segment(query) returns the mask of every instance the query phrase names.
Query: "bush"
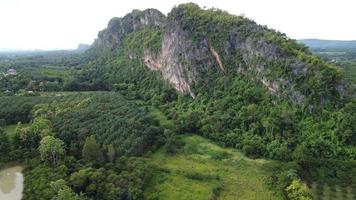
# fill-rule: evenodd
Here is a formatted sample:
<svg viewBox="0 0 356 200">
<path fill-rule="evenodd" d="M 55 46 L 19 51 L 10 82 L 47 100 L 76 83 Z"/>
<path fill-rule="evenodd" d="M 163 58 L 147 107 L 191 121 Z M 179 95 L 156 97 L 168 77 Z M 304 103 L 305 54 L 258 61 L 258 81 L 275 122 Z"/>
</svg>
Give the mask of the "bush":
<svg viewBox="0 0 356 200">
<path fill-rule="evenodd" d="M 206 174 L 201 173 L 193 171 L 194 172 L 184 172 L 184 176 L 190 179 L 202 181 L 206 180 L 219 179 L 219 177 L 214 175 Z"/>
<path fill-rule="evenodd" d="M 252 158 L 257 158 L 262 156 L 265 154 L 266 150 L 262 140 L 259 136 L 253 135 L 254 136 L 249 136 L 244 139 L 243 142 L 243 147 L 242 149 L 244 153 L 248 156 Z"/>
<path fill-rule="evenodd" d="M 311 194 L 306 184 L 304 183 L 300 180 L 294 180 L 286 189 L 287 195 L 290 200 L 311 200 L 313 199 Z"/>
<path fill-rule="evenodd" d="M 285 143 L 281 143 L 275 140 L 276 141 L 273 141 L 267 145 L 267 152 L 269 152 L 269 157 L 273 159 L 285 161 L 290 161 L 291 159 L 291 151 Z"/>
<path fill-rule="evenodd" d="M 209 153 L 212 159 L 217 160 L 227 159 L 231 157 L 231 154 L 227 153 L 229 152 L 221 151 L 215 151 L 211 153 Z"/>
</svg>

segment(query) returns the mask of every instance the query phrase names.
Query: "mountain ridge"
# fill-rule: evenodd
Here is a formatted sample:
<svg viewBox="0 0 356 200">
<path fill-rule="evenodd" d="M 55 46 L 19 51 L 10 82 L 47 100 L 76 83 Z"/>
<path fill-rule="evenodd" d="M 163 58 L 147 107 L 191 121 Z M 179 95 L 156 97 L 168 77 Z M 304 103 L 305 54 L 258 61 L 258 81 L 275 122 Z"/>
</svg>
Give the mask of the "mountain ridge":
<svg viewBox="0 0 356 200">
<path fill-rule="evenodd" d="M 151 23 L 141 23 L 140 15 L 148 11 L 136 11 L 121 18 L 115 18 L 119 25 L 112 30 L 110 25 L 104 32 L 112 34 L 107 41 L 100 42 L 109 46 L 95 45 L 86 52 L 95 56 L 82 68 L 70 86 L 76 89 L 89 90 L 114 90 L 122 93 L 133 99 L 141 99 L 161 108 L 175 123 L 176 131 L 200 134 L 229 146 L 246 149 L 246 153 L 255 155 L 284 160 L 292 160 L 292 151 L 300 151 L 323 159 L 337 158 L 354 159 L 355 155 L 353 149 L 354 129 L 352 113 L 354 102 L 355 89 L 344 77 L 338 68 L 316 56 L 304 45 L 288 37 L 284 34 L 260 25 L 242 16 L 236 16 L 217 9 L 201 9 L 197 4 L 189 3 L 174 7 L 166 17 L 159 15 L 164 23 L 157 25 L 151 18 Z M 349 116 L 350 118 L 342 123 L 334 124 L 340 120 L 339 116 Z M 318 144 L 313 144 L 316 140 L 324 145 L 328 145 L 327 150 L 319 148 Z M 114 46 L 110 42 L 110 38 L 121 38 Z M 283 155 L 273 153 L 276 144 Z M 320 132 L 321 127 L 327 126 L 325 132 Z M 315 139 L 325 134 L 325 139 Z M 120 26 L 125 23 L 128 28 Z M 98 39 L 105 40 L 106 36 Z"/>
<path fill-rule="evenodd" d="M 284 152 L 310 148 L 314 156 L 325 158 L 338 157 L 351 158 L 355 157 L 352 148 L 354 135 L 349 133 L 354 133 L 354 126 L 349 124 L 354 118 L 344 123 L 335 124 L 339 112 L 349 116 L 354 107 L 355 90 L 353 84 L 345 79 L 339 68 L 312 54 L 308 47 L 281 33 L 241 16 L 236 16 L 218 9 L 202 9 L 193 2 L 176 6 L 167 16 L 159 15 L 164 23 L 156 24 L 152 18 L 150 23 L 141 23 L 140 16 L 148 11 L 135 11 L 122 18 L 115 18 L 119 25 L 113 29 L 109 25 L 104 31 L 112 34 L 107 41 L 103 41 L 102 45 L 109 42 L 109 46 L 94 46 L 88 53 L 99 52 L 93 60 L 83 67 L 73 86 L 87 90 L 115 90 L 135 98 L 142 99 L 162 108 L 175 121 L 178 132 L 188 132 L 202 134 L 209 138 L 232 146 L 255 145 L 255 141 L 265 142 L 263 146 L 254 146 L 254 154 L 262 155 L 263 149 L 272 144 L 286 145 L 292 149 L 280 145 Z M 329 151 L 322 150 L 310 143 L 325 133 L 329 139 L 319 141 L 326 145 L 331 144 Z M 119 39 L 114 48 L 110 42 L 112 37 Z M 328 124 L 327 131 L 321 133 L 318 126 L 325 126 Z M 291 160 L 291 151 L 290 153 L 282 159 Z M 315 124 L 308 127 L 303 123 Z M 268 157 L 275 158 L 275 155 L 269 154 Z M 104 38 L 99 35 L 99 40 L 106 40 Z M 122 24 L 126 24 L 128 28 L 126 29 Z M 235 137 L 232 143 L 230 137 Z M 339 136 L 331 135 L 336 132 Z M 335 150 L 337 145 L 340 150 Z"/>
<path fill-rule="evenodd" d="M 334 40 L 316 39 L 300 39 L 302 40 L 298 40 L 298 41 L 303 43 L 308 46 L 312 49 L 356 49 L 356 40 Z"/>
<path fill-rule="evenodd" d="M 340 96 L 344 90 L 344 86 L 339 80 L 337 70 L 312 55 L 306 47 L 295 40 L 290 39 L 283 34 L 259 25 L 244 17 L 231 15 L 224 11 L 213 9 L 204 10 L 192 3 L 178 5 L 166 16 L 154 9 L 149 9 L 142 11 L 135 10 L 122 18 L 113 18 L 109 23 L 108 27 L 99 33 L 98 38 L 94 43 L 92 49 L 111 50 L 119 49 L 121 42 L 131 33 L 149 27 L 162 34 L 156 43 L 157 48 L 152 52 L 149 47 L 142 47 L 143 52 L 138 55 L 128 55 L 130 59 L 137 58 L 146 65 L 149 69 L 159 71 L 164 79 L 168 81 L 178 91 L 189 94 L 194 98 L 197 94 L 194 88 L 201 87 L 203 83 L 198 80 L 200 76 L 204 76 L 208 73 L 231 73 L 243 75 L 247 74 L 261 83 L 272 93 L 287 96 L 290 101 L 296 104 L 308 104 L 306 99 L 318 99 L 316 104 L 327 104 L 330 100 L 310 91 L 307 85 L 298 80 L 313 77 L 319 77 L 315 73 L 323 71 L 334 76 L 333 81 L 317 80 L 323 82 L 320 86 L 328 93 Z M 225 71 L 223 67 L 230 66 Z M 277 75 L 275 71 L 281 71 Z"/>
<path fill-rule="evenodd" d="M 128 34 L 145 26 L 159 26 L 164 23 L 165 16 L 159 11 L 155 9 L 147 9 L 143 11 L 138 10 L 134 10 L 130 13 L 121 18 L 115 17 L 110 20 L 108 24 L 108 27 L 103 30 L 99 32 L 98 37 L 93 43 L 92 48 L 102 48 L 100 47 L 108 48 L 111 50 L 119 46 L 122 41 Z"/>
</svg>

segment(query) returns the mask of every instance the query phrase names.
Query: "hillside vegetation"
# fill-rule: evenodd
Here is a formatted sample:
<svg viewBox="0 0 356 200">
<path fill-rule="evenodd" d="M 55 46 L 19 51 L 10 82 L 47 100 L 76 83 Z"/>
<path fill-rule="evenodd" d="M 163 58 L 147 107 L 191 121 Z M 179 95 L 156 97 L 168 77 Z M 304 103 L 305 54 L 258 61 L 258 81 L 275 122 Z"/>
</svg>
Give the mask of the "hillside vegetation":
<svg viewBox="0 0 356 200">
<path fill-rule="evenodd" d="M 355 124 L 355 111 L 354 86 L 347 82 L 338 68 L 313 55 L 306 47 L 280 33 L 257 24 L 251 20 L 214 9 L 204 10 L 193 4 L 184 4 L 174 8 L 166 18 L 156 13 L 152 19 L 163 23 L 143 23 L 142 18 L 149 18 L 156 11 L 151 10 L 131 13 L 122 18 L 111 21 L 107 29 L 102 31 L 109 35 L 97 38 L 103 44 L 108 36 L 117 37 L 116 29 L 126 29 L 125 37 L 120 37 L 114 50 L 83 68 L 78 80 L 85 78 L 93 88 L 111 88 L 131 97 L 148 100 L 154 105 L 159 106 L 174 123 L 176 133 L 192 132 L 200 134 L 224 145 L 240 149 L 250 157 L 265 157 L 285 161 L 294 161 L 302 165 L 304 175 L 310 179 L 328 178 L 343 179 L 348 182 L 355 182 L 339 171 L 341 160 L 349 163 L 343 165 L 354 174 L 356 133 Z M 127 22 L 127 27 L 120 27 L 117 22 L 115 30 L 111 25 L 115 20 Z M 94 45 L 93 50 L 103 47 Z M 322 163 L 329 163 L 324 167 L 320 168 Z"/>
<path fill-rule="evenodd" d="M 192 3 L 175 6 L 167 16 L 155 9 L 135 10 L 121 18 L 113 18 L 88 50 L 81 54 L 53 57 L 2 59 L 0 65 L 2 70 L 18 66 L 18 75 L 3 74 L 0 80 L 0 126 L 11 125 L 12 134 L 4 134 L 0 128 L 0 162 L 21 161 L 26 165 L 24 199 L 112 200 L 163 199 L 269 199 L 309 200 L 313 197 L 308 185 L 318 197 L 323 198 L 319 191 L 330 191 L 323 186 L 314 187 L 320 183 L 339 186 L 348 191 L 356 185 L 356 111 L 355 86 L 336 65 L 312 54 L 307 47 L 281 33 L 256 23 L 242 16 L 236 16 L 217 9 L 203 9 Z M 37 61 L 41 64 L 37 67 L 33 66 Z"/>
</svg>

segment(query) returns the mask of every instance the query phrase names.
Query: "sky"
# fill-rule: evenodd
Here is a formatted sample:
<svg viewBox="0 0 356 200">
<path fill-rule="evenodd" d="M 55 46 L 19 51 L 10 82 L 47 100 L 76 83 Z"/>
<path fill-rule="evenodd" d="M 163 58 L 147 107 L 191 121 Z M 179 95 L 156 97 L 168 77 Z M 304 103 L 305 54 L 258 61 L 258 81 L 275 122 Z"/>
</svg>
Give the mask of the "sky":
<svg viewBox="0 0 356 200">
<path fill-rule="evenodd" d="M 346 40 L 356 40 L 356 28 L 355 24 L 356 14 L 356 0 L 187 0 L 105 0 L 0 0 L 0 49 L 32 50 L 37 49 L 49 50 L 58 49 L 72 49 L 77 47 L 79 43 L 91 44 L 99 31 L 105 28 L 112 17 L 121 17 L 135 9 L 155 8 L 166 14 L 175 6 L 187 2 L 194 2 L 202 7 L 223 9 L 234 15 L 243 15 L 261 24 L 285 33 L 290 37 L 296 39 L 312 38 Z"/>
</svg>

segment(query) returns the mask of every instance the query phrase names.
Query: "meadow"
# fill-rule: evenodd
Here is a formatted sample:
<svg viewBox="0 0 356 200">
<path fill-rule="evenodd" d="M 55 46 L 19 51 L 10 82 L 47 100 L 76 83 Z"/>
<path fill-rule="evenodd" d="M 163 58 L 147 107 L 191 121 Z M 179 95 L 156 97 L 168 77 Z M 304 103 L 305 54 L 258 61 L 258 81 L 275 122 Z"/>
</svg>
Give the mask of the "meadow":
<svg viewBox="0 0 356 200">
<path fill-rule="evenodd" d="M 148 199 L 183 199 L 194 199 L 198 200 L 213 199 L 222 199 L 229 200 L 242 199 L 246 200 L 283 199 L 282 194 L 271 190 L 266 182 L 269 174 L 263 167 L 274 161 L 262 159 L 249 159 L 237 150 L 230 148 L 223 148 L 200 136 L 196 135 L 182 135 L 177 138 L 181 146 L 175 155 L 167 155 L 165 148 L 161 149 L 149 156 L 148 160 L 155 172 L 147 190 L 144 192 Z"/>
</svg>

